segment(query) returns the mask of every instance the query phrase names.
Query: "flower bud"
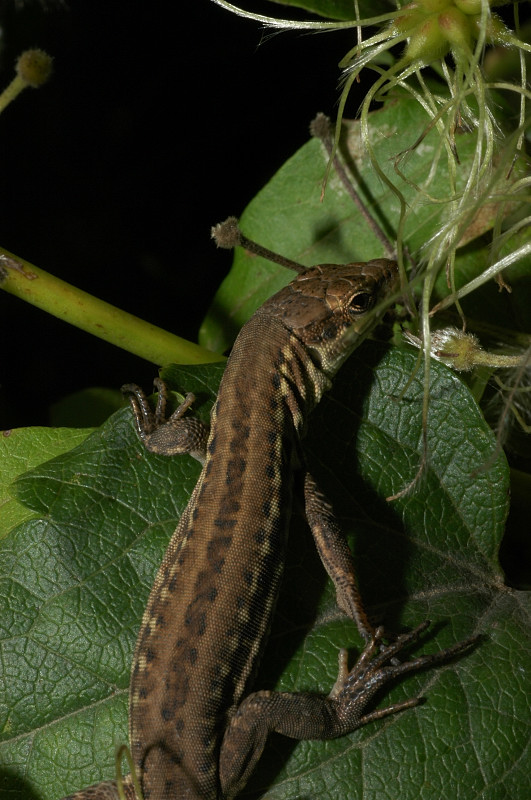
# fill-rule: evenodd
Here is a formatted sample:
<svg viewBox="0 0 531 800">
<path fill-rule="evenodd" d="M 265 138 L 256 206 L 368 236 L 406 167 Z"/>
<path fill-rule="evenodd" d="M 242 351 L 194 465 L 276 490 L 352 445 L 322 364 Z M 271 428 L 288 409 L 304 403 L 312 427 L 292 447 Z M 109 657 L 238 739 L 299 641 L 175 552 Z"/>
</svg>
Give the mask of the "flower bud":
<svg viewBox="0 0 531 800">
<path fill-rule="evenodd" d="M 17 75 L 30 87 L 37 88 L 46 82 L 50 76 L 52 69 L 52 58 L 45 52 L 39 49 L 25 50 L 17 60 L 16 67 Z"/>
<path fill-rule="evenodd" d="M 432 332 L 430 353 L 432 357 L 444 363 L 448 366 L 458 371 L 469 371 L 473 369 L 477 362 L 478 355 L 482 350 L 478 339 L 474 334 L 466 333 L 452 326 Z M 405 330 L 404 336 L 409 343 L 418 348 L 422 348 L 422 341 L 410 332 Z"/>
</svg>

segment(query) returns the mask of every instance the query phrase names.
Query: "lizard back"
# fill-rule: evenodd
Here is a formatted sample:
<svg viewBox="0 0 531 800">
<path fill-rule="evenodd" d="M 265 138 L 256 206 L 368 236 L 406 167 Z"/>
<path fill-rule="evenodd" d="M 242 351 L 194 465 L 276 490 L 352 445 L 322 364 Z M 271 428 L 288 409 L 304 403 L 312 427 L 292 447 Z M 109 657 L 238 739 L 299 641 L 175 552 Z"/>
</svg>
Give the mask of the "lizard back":
<svg viewBox="0 0 531 800">
<path fill-rule="evenodd" d="M 144 800 L 187 797 L 216 798 L 220 792 L 217 770 L 222 736 L 251 679 L 267 637 L 282 572 L 291 505 L 292 477 L 298 435 L 309 405 L 316 403 L 315 388 L 320 394 L 326 382 L 314 367 L 309 369 L 301 343 L 279 321 L 261 310 L 248 322 L 233 348 L 214 408 L 206 461 L 198 482 L 162 562 L 149 599 L 138 640 L 131 686 L 130 736 L 134 760 L 143 776 Z"/>
</svg>

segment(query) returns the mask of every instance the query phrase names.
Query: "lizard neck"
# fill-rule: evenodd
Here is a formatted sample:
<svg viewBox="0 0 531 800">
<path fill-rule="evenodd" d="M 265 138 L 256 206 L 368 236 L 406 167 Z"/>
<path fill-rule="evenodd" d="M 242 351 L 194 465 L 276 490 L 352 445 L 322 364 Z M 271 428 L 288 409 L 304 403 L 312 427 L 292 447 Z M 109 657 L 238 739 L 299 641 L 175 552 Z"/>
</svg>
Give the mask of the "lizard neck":
<svg viewBox="0 0 531 800">
<path fill-rule="evenodd" d="M 259 309 L 240 332 L 230 356 L 220 389 L 219 398 L 224 394 L 231 396 L 231 401 L 246 409 L 254 425 L 269 424 L 272 420 L 278 428 L 289 429 L 298 437 L 303 436 L 308 415 L 331 385 L 330 379 L 313 359 L 305 345 L 276 318 L 267 313 L 266 309 Z M 217 415 L 217 404 L 213 416 L 213 424 Z M 265 398 L 269 400 L 268 406 L 263 402 Z"/>
</svg>

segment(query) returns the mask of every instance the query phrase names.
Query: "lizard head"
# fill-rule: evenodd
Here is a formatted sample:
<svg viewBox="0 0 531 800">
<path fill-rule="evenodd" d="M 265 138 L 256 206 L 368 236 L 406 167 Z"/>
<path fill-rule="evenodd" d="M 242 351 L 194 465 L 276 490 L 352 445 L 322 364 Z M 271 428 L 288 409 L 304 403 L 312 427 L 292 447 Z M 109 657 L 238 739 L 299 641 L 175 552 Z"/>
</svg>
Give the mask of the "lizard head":
<svg viewBox="0 0 531 800">
<path fill-rule="evenodd" d="M 351 353 L 386 310 L 390 296 L 397 291 L 399 282 L 398 267 L 395 261 L 384 258 L 342 265 L 322 264 L 307 269 L 292 260 L 280 255 L 249 239 L 242 233 L 235 217 L 230 218 L 212 228 L 212 236 L 219 247 L 228 248 L 239 246 L 253 253 L 297 272 L 297 277 L 265 303 L 260 311 L 278 319 L 302 343 L 317 365 L 328 377 L 332 377 Z"/>
<path fill-rule="evenodd" d="M 386 259 L 377 259 L 372 261 L 342 265 L 326 264 L 315 266 L 302 272 L 289 284 L 272 297 L 266 304 L 268 312 L 279 318 L 282 322 L 312 353 L 314 358 L 325 373 L 330 376 L 334 375 L 342 364 L 386 310 L 384 301 L 398 290 L 398 268 L 396 262 Z"/>
</svg>

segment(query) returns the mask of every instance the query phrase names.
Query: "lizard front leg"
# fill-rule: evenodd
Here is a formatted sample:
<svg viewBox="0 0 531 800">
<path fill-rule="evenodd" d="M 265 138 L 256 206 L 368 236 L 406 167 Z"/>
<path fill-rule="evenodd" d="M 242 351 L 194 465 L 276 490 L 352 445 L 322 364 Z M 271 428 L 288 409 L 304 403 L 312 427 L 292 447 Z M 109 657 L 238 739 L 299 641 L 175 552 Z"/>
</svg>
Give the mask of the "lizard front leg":
<svg viewBox="0 0 531 800">
<path fill-rule="evenodd" d="M 396 660 L 395 655 L 415 641 L 429 626 L 429 622 L 424 622 L 412 631 L 399 635 L 393 643 L 382 649 L 383 628 L 378 628 L 362 652 L 352 670 L 348 671 L 346 650 L 340 650 L 338 679 L 328 696 L 267 691 L 259 691 L 250 695 L 242 702 L 225 733 L 220 756 L 220 773 L 223 797 L 232 798 L 245 786 L 262 752 L 269 734 L 275 732 L 300 740 L 324 740 L 340 737 L 372 721 L 418 705 L 422 700 L 416 697 L 373 711 L 365 710 L 378 690 L 387 683 L 407 673 L 434 666 L 448 660 L 469 648 L 477 641 L 477 636 L 467 639 L 451 647 L 433 654 L 423 655 L 401 663 Z"/>
<path fill-rule="evenodd" d="M 188 454 L 204 464 L 209 427 L 199 420 L 192 417 L 183 418 L 185 413 L 196 399 L 192 393 L 187 394 L 184 400 L 170 416 L 166 419 L 166 411 L 168 392 L 166 385 L 160 378 L 156 378 L 153 385 L 158 392 L 156 407 L 154 413 L 143 390 L 135 384 L 122 385 L 122 392 L 128 396 L 133 413 L 137 432 L 145 447 L 151 452 L 167 456 Z"/>
<path fill-rule="evenodd" d="M 357 584 L 353 558 L 347 542 L 334 516 L 332 508 L 311 474 L 307 472 L 304 479 L 304 496 L 306 517 L 322 562 L 336 589 L 337 604 L 356 624 L 360 634 L 367 643 L 375 637 L 375 630 L 368 618 Z"/>
</svg>

